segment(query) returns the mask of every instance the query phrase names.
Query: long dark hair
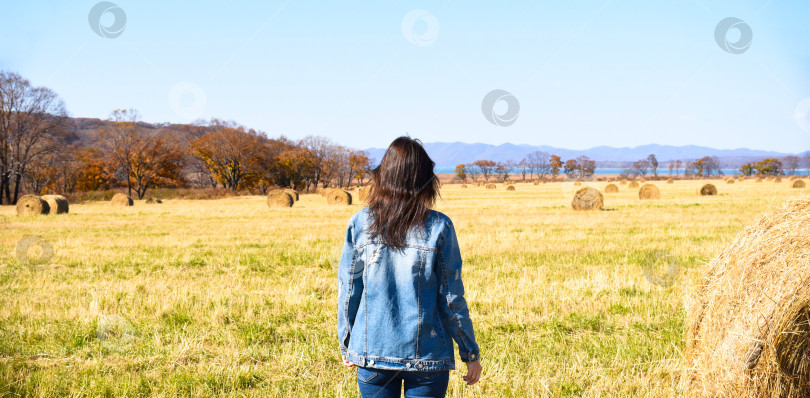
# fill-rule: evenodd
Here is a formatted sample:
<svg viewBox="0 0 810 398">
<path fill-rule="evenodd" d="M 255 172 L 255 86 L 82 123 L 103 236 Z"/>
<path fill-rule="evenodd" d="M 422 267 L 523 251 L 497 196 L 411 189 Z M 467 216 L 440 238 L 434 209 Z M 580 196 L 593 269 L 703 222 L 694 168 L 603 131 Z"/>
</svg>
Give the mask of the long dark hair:
<svg viewBox="0 0 810 398">
<path fill-rule="evenodd" d="M 430 158 L 419 140 L 404 136 L 396 139 L 390 144 L 379 165 L 372 171 L 371 190 L 367 199 L 370 216 L 370 235 L 388 246 L 400 248 L 405 245 L 408 232 L 413 228 L 423 227 L 423 223 L 435 201 L 439 192 L 439 182 L 433 170 L 435 164 Z"/>
</svg>

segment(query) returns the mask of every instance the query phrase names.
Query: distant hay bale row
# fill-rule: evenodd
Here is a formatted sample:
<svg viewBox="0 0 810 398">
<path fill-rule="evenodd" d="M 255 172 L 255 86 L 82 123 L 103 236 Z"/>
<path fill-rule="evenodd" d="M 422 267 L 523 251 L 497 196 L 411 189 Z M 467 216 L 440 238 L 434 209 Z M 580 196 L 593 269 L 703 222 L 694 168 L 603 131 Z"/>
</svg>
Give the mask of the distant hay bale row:
<svg viewBox="0 0 810 398">
<path fill-rule="evenodd" d="M 16 206 L 16 213 L 19 215 L 31 215 L 54 214 L 64 214 L 69 212 L 69 205 L 67 200 L 64 196 L 58 195 L 45 195 L 41 197 L 34 195 L 25 195 L 18 199 Z"/>
<path fill-rule="evenodd" d="M 578 190 L 575 194 L 572 200 L 571 205 L 574 210 L 579 211 L 598 210 L 602 210 L 604 205 L 604 199 L 602 193 L 594 188 L 586 187 Z"/>
<path fill-rule="evenodd" d="M 700 196 L 710 196 L 717 195 L 718 192 L 716 186 L 712 184 L 705 184 L 700 188 L 698 192 Z"/>
<path fill-rule="evenodd" d="M 687 302 L 687 326 L 684 360 L 683 396 L 730 397 L 807 397 L 810 384 L 810 286 L 810 238 L 810 195 L 803 195 L 763 215 L 759 220 L 745 228 L 709 265 L 695 291 Z"/>
<path fill-rule="evenodd" d="M 132 198 L 125 194 L 121 193 L 118 193 L 113 196 L 111 200 L 111 204 L 114 206 L 133 206 L 134 202 Z"/>
<path fill-rule="evenodd" d="M 660 194 L 660 190 L 655 185 L 651 184 L 645 184 L 640 188 L 639 193 L 639 199 L 644 200 L 651 200 L 660 199 L 661 195 Z"/>
<path fill-rule="evenodd" d="M 607 184 L 605 188 L 605 193 L 618 193 L 619 191 L 619 189 L 617 185 L 613 184 Z"/>
</svg>

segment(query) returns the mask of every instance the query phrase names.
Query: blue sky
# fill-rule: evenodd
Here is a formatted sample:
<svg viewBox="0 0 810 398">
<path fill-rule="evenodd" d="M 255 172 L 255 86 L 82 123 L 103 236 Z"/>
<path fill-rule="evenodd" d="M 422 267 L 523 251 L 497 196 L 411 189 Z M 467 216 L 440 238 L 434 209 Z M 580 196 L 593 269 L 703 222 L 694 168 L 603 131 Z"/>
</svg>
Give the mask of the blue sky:
<svg viewBox="0 0 810 398">
<path fill-rule="evenodd" d="M 560 1 L 319 1 L 214 2 L 210 1 L 113 1 L 127 16 L 122 35 L 107 39 L 94 32 L 87 18 L 96 1 L 2 1 L 0 20 L 0 69 L 16 71 L 36 84 L 52 88 L 64 99 L 72 116 L 105 118 L 115 108 L 136 108 L 148 122 L 187 122 L 214 117 L 233 120 L 276 136 L 298 138 L 316 133 L 353 147 L 382 147 L 405 132 L 424 141 L 452 141 L 546 145 L 576 149 L 600 145 L 633 146 L 646 144 L 703 145 L 721 148 L 745 147 L 790 152 L 810 150 L 810 128 L 804 111 L 810 108 L 810 26 L 810 2 L 794 0 Z M 500 126 L 487 120 L 482 109 L 483 98 L 496 88 L 510 93 L 519 101 L 520 113 L 512 125 Z M 749 49 L 737 55 L 724 51 L 714 37 L 719 21 L 734 16 L 749 26 L 753 35 Z M 114 17 L 110 12 L 101 16 L 100 26 L 112 25 Z M 495 103 L 495 114 L 507 112 L 505 101 Z M 741 33 L 733 28 L 725 38 L 734 43 Z"/>
</svg>

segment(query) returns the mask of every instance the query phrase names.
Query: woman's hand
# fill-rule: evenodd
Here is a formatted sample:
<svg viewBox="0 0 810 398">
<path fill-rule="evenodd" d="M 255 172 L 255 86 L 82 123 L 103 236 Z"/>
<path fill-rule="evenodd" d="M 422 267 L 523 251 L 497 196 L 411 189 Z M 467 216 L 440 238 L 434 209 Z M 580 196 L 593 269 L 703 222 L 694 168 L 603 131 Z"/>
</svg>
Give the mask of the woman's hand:
<svg viewBox="0 0 810 398">
<path fill-rule="evenodd" d="M 462 378 L 468 385 L 472 385 L 478 382 L 482 371 L 482 367 L 479 360 L 465 364 L 467 365 L 467 374 Z"/>
<path fill-rule="evenodd" d="M 343 356 L 342 354 L 342 361 L 344 366 L 350 368 L 356 366 L 356 365 L 348 361 L 344 354 Z"/>
</svg>

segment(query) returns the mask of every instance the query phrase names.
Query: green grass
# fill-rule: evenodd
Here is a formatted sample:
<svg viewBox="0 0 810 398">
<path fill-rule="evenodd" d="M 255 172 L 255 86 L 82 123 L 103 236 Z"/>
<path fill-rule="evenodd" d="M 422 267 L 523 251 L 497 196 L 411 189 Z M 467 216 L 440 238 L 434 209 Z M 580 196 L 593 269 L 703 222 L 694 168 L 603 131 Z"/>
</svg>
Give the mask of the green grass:
<svg viewBox="0 0 810 398">
<path fill-rule="evenodd" d="M 360 206 L 329 207 L 319 195 L 303 195 L 292 209 L 267 209 L 263 197 L 238 197 L 207 201 L 167 200 L 165 204 L 114 208 L 104 201 L 72 206 L 68 215 L 17 217 L 11 207 L 0 208 L 7 222 L 0 222 L 0 396 L 358 396 L 354 371 L 340 366 L 336 337 L 336 267 L 347 220 Z M 609 212 L 575 213 L 567 206 L 575 187 L 569 184 L 517 184 L 515 192 L 446 185 L 436 208 L 454 219 L 465 260 L 464 281 L 485 368 L 481 383 L 470 388 L 462 383 L 463 363 L 451 375 L 449 396 L 677 396 L 685 314 L 683 300 L 707 262 L 748 223 L 768 208 L 802 191 L 788 188 L 790 182 L 717 184 L 723 196 L 698 197 L 694 193 L 700 182 L 679 181 L 671 185 L 661 183 L 662 200 L 641 202 L 625 185 L 604 199 Z M 56 255 L 41 264 L 21 264 L 14 254 L 15 247 L 24 235 L 39 235 L 52 244 Z M 663 288 L 646 281 L 643 272 L 659 251 L 682 265 L 674 286 Z M 665 275 L 666 263 L 657 262 L 651 269 Z"/>
</svg>

